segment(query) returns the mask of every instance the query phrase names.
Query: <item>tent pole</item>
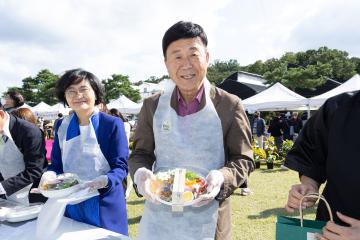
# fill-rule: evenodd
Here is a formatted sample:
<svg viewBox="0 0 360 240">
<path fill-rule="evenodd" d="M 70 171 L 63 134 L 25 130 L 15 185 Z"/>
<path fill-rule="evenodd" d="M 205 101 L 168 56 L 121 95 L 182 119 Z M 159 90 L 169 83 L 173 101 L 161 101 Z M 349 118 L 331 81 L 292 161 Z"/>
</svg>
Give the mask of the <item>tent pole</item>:
<svg viewBox="0 0 360 240">
<path fill-rule="evenodd" d="M 307 107 L 307 119 L 311 118 L 310 117 L 311 112 L 310 111 L 310 105 L 308 102 Z"/>
</svg>

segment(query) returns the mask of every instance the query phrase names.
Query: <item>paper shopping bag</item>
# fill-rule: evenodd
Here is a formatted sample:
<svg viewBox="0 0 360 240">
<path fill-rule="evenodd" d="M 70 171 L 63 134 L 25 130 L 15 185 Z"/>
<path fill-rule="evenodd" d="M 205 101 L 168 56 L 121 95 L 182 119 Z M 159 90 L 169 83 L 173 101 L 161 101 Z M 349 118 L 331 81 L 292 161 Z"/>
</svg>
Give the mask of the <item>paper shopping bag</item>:
<svg viewBox="0 0 360 240">
<path fill-rule="evenodd" d="M 322 232 L 322 228 L 325 226 L 326 222 L 322 221 L 310 220 L 303 220 L 303 227 L 301 227 L 300 220 L 295 218 L 280 216 L 278 216 L 276 226 L 276 240 L 316 240 L 315 235 L 316 232 Z"/>
<path fill-rule="evenodd" d="M 302 210 L 299 206 L 300 215 L 300 219 L 282 216 L 278 216 L 276 226 L 276 240 L 316 240 L 315 233 L 322 232 L 322 228 L 327 224 L 323 221 L 311 220 L 304 220 Z M 331 210 L 329 205 L 323 196 L 318 194 L 310 194 L 303 197 L 300 202 L 300 207 L 302 204 L 302 200 L 307 197 L 316 198 L 323 200 L 328 209 L 331 221 L 333 219 Z"/>
</svg>

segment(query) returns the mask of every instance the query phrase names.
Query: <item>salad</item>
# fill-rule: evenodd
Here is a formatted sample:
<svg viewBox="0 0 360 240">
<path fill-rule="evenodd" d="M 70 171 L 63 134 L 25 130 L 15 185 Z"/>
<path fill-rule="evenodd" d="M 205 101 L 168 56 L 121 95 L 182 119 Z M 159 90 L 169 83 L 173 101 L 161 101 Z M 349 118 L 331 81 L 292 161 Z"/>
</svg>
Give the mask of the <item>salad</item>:
<svg viewBox="0 0 360 240">
<path fill-rule="evenodd" d="M 78 184 L 79 184 L 79 181 L 73 176 L 69 177 L 58 177 L 58 178 L 46 181 L 43 183 L 42 188 L 44 190 L 60 190 L 64 189 L 69 188 Z"/>
<path fill-rule="evenodd" d="M 151 186 L 151 190 L 159 199 L 159 201 L 168 204 L 172 202 L 172 193 L 174 180 L 175 176 L 175 171 L 173 170 L 163 172 L 159 172 L 155 174 L 156 180 L 152 182 Z M 196 173 L 191 171 L 187 170 L 185 176 L 185 182 L 184 191 L 182 197 L 185 205 L 189 205 L 201 195 L 206 193 L 207 184 L 204 178 Z"/>
<path fill-rule="evenodd" d="M 76 174 L 69 173 L 65 173 L 56 176 L 56 174 L 46 179 L 46 178 L 40 182 L 40 188 L 39 186 L 40 193 L 49 198 L 59 198 L 67 196 L 71 194 L 80 190 L 82 185 L 79 178 L 78 178 Z"/>
</svg>

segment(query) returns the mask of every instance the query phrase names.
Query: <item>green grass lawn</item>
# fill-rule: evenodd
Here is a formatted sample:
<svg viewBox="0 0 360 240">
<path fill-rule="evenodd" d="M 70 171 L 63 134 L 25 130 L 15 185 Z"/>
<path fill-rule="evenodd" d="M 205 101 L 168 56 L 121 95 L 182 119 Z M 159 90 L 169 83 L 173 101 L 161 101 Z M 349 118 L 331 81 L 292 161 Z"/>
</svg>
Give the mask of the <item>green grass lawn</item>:
<svg viewBox="0 0 360 240">
<path fill-rule="evenodd" d="M 257 169 L 250 177 L 250 187 L 254 194 L 247 196 L 241 196 L 238 189 L 232 196 L 232 213 L 233 239 L 256 240 L 268 240 L 275 239 L 275 231 L 276 215 L 296 216 L 300 213 L 289 214 L 283 209 L 287 199 L 287 195 L 291 185 L 299 182 L 297 173 L 289 170 L 283 170 L 279 168 L 275 168 L 272 170 L 267 170 L 265 165 L 261 165 L 261 169 Z M 144 201 L 136 196 L 133 190 L 127 203 L 129 223 L 129 231 L 130 237 L 136 237 L 138 232 L 138 228 L 143 210 Z M 305 211 L 305 218 L 314 219 L 315 215 L 315 209 L 309 209 Z"/>
</svg>

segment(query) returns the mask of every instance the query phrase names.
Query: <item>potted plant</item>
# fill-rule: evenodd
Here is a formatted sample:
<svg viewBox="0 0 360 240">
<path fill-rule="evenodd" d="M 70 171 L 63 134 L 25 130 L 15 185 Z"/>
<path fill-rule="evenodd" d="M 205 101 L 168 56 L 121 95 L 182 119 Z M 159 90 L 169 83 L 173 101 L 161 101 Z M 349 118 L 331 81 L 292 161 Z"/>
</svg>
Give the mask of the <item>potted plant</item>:
<svg viewBox="0 0 360 240">
<path fill-rule="evenodd" d="M 262 159 L 266 159 L 266 154 L 265 150 L 260 148 L 256 147 L 253 146 L 253 152 L 254 156 L 255 168 L 260 168 L 260 160 Z"/>
<path fill-rule="evenodd" d="M 288 140 L 288 139 L 284 141 L 282 147 L 281 151 L 281 155 L 285 158 L 287 154 L 290 150 L 293 147 L 294 143 L 292 140 Z"/>
<path fill-rule="evenodd" d="M 276 155 L 274 154 L 269 154 L 266 160 L 267 169 L 273 169 L 273 165 L 275 160 L 276 160 Z"/>
<path fill-rule="evenodd" d="M 271 135 L 265 142 L 266 160 L 267 168 L 269 169 L 273 169 L 273 165 L 275 160 L 279 157 L 276 147 L 274 143 L 274 139 Z"/>
</svg>

